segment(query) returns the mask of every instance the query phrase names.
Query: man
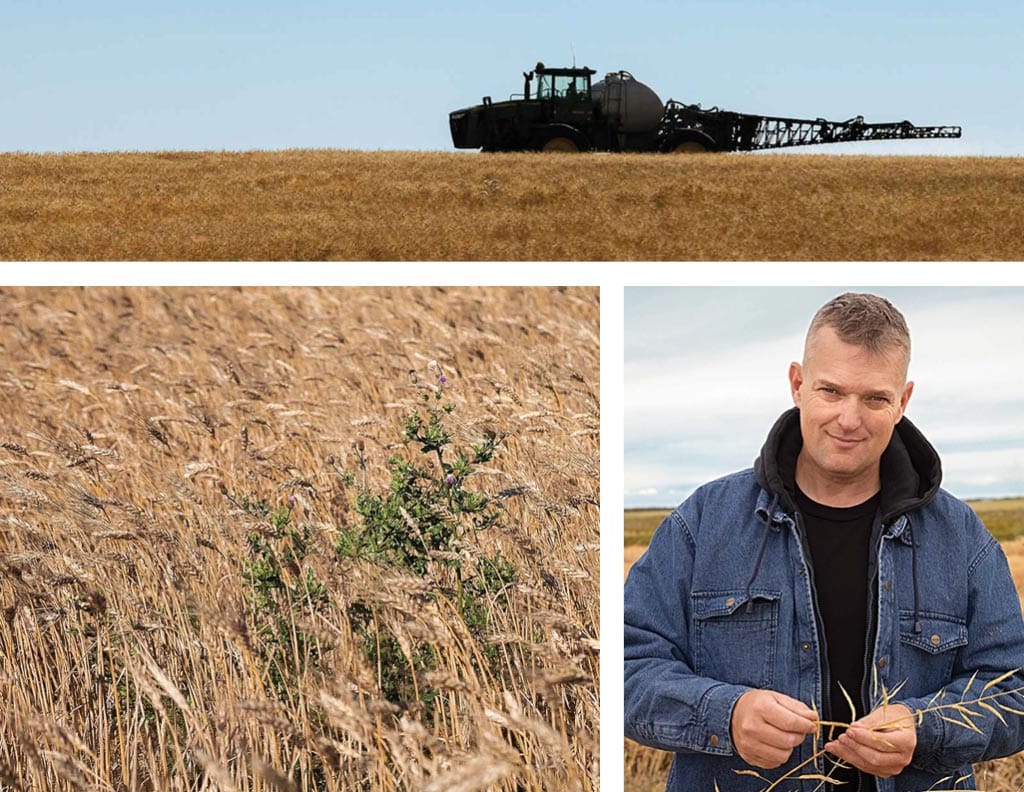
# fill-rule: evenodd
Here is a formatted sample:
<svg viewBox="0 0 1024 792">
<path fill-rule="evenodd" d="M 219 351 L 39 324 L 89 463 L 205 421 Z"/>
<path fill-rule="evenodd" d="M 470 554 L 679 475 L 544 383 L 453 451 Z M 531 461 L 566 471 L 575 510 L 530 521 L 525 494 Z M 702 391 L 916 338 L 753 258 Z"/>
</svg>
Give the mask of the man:
<svg viewBox="0 0 1024 792">
<path fill-rule="evenodd" d="M 664 520 L 627 579 L 625 595 L 625 722 L 627 737 L 676 754 L 667 789 L 690 792 L 761 791 L 783 776 L 779 789 L 899 792 L 975 788 L 970 763 L 1012 753 L 1024 747 L 1024 674 L 1024 631 L 1019 602 L 1003 552 L 969 507 L 940 488 L 941 468 L 936 451 L 904 415 L 915 385 L 907 380 L 911 341 L 903 316 L 887 301 L 872 294 L 842 294 L 819 309 L 808 330 L 802 363 L 790 364 L 789 379 L 795 407 L 782 415 L 771 430 L 754 467 L 702 486 Z"/>
</svg>

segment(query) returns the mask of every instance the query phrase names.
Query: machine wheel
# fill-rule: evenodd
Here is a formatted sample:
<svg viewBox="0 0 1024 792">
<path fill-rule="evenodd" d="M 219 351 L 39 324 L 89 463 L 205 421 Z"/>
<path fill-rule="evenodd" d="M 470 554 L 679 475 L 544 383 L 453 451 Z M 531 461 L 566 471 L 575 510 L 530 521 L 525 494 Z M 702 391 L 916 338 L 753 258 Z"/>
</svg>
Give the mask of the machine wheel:
<svg viewBox="0 0 1024 792">
<path fill-rule="evenodd" d="M 574 153 L 578 153 L 580 149 L 576 142 L 567 136 L 557 135 L 546 140 L 542 145 L 540 150 L 545 153 L 555 152 Z"/>
<path fill-rule="evenodd" d="M 540 128 L 534 134 L 532 146 L 533 150 L 546 153 L 552 152 L 571 153 L 576 153 L 590 150 L 589 142 L 584 134 L 578 130 L 566 124 L 559 123 Z"/>
<path fill-rule="evenodd" d="M 717 147 L 714 140 L 702 131 L 695 129 L 683 129 L 675 132 L 663 141 L 660 149 L 663 153 L 676 154 L 685 154 L 704 153 L 716 151 Z"/>
<path fill-rule="evenodd" d="M 667 149 L 667 153 L 674 154 L 684 154 L 707 153 L 708 149 L 702 142 L 692 141 L 683 141 L 679 142 Z"/>
</svg>

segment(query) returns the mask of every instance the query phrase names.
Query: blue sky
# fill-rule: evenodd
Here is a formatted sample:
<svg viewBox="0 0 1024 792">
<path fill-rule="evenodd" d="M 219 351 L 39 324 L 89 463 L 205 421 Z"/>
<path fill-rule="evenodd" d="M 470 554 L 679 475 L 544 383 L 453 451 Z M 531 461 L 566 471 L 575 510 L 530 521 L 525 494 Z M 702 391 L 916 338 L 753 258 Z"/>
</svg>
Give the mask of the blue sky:
<svg viewBox="0 0 1024 792">
<path fill-rule="evenodd" d="M 600 73 L 626 68 L 662 97 L 747 112 L 842 120 L 861 113 L 867 120 L 964 125 L 962 140 L 861 144 L 811 149 L 817 151 L 1024 155 L 1024 111 L 1017 100 L 1024 59 L 1018 36 L 1024 28 L 1024 3 L 997 0 L 973 5 L 945 0 L 842 4 L 793 0 L 757 3 L 737 0 L 637 0 L 631 3 L 487 4 L 457 0 L 428 3 L 387 0 L 371 3 L 290 2 L 137 2 L 97 0 L 91 3 L 5 0 L 0 28 L 0 151 L 335 148 L 362 149 L 451 150 L 446 117 L 452 109 L 521 91 L 521 73 L 537 63 L 589 65 Z"/>
<path fill-rule="evenodd" d="M 624 442 L 625 507 L 676 505 L 701 483 L 752 464 L 774 419 L 792 405 L 787 378 L 789 362 L 801 359 L 805 329 L 815 311 L 830 298 L 846 290 L 869 291 L 886 296 L 904 313 L 911 331 L 913 349 L 909 376 L 916 384 L 906 415 L 924 432 L 943 457 L 944 486 L 959 497 L 997 497 L 1024 494 L 1024 322 L 1024 288 L 905 287 L 838 287 L 722 287 L 626 288 L 624 327 Z"/>
</svg>

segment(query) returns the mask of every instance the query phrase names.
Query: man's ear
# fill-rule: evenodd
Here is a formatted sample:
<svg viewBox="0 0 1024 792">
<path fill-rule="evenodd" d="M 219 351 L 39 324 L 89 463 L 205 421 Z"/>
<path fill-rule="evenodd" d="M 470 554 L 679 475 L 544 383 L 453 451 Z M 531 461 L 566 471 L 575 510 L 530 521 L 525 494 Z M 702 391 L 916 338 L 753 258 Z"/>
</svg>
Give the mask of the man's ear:
<svg viewBox="0 0 1024 792">
<path fill-rule="evenodd" d="M 803 374 L 801 364 L 793 361 L 790 365 L 788 374 L 791 388 L 791 394 L 795 406 L 800 407 L 800 391 L 803 381 Z"/>
<path fill-rule="evenodd" d="M 902 418 L 913 391 L 914 383 L 915 382 L 911 381 L 906 384 L 900 399 L 900 418 Z"/>
</svg>

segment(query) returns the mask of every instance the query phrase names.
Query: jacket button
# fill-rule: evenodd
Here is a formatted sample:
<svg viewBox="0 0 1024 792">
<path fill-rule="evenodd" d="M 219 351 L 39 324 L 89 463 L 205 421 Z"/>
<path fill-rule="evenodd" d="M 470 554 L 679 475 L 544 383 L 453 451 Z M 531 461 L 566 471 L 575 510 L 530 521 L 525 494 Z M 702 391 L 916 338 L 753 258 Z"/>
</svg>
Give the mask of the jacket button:
<svg viewBox="0 0 1024 792">
<path fill-rule="evenodd" d="M 884 584 L 884 587 L 886 591 L 890 591 L 892 587 L 892 585 L 891 580 L 886 580 Z"/>
<path fill-rule="evenodd" d="M 805 651 L 809 651 L 809 650 L 811 646 L 809 642 L 804 642 L 801 646 L 802 650 Z"/>
<path fill-rule="evenodd" d="M 941 637 L 937 634 L 933 634 L 930 639 L 932 645 L 937 646 L 941 643 Z"/>
<path fill-rule="evenodd" d="M 710 747 L 717 747 L 719 743 L 719 737 L 716 735 L 712 735 L 709 740 Z"/>
<path fill-rule="evenodd" d="M 725 602 L 726 607 L 732 607 L 735 603 L 735 598 L 731 597 L 729 597 Z"/>
<path fill-rule="evenodd" d="M 886 665 L 886 659 L 887 658 L 883 657 L 879 659 L 878 664 L 880 668 L 884 668 Z"/>
</svg>

